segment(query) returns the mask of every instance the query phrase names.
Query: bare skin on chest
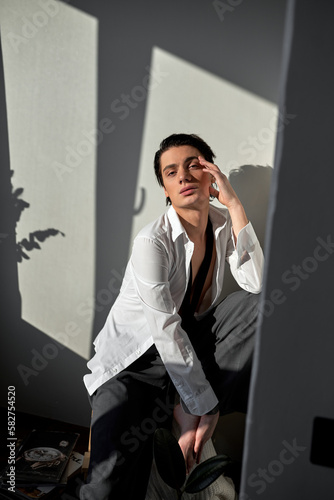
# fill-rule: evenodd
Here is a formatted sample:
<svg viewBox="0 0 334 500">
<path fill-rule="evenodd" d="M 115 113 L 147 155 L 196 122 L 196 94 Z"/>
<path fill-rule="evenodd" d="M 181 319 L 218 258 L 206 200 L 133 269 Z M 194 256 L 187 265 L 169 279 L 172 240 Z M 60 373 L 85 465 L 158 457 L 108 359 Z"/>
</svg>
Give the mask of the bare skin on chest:
<svg viewBox="0 0 334 500">
<path fill-rule="evenodd" d="M 204 258 L 206 249 L 206 242 L 205 240 L 201 242 L 194 242 L 194 250 L 191 262 L 192 270 L 192 286 Z M 216 248 L 214 243 L 213 248 L 210 266 L 203 287 L 197 307 L 196 312 L 198 310 L 205 295 L 207 291 L 210 287 L 212 283 L 214 269 L 215 265 L 216 255 Z M 192 297 L 194 289 L 193 286 L 191 292 L 191 297 Z"/>
</svg>

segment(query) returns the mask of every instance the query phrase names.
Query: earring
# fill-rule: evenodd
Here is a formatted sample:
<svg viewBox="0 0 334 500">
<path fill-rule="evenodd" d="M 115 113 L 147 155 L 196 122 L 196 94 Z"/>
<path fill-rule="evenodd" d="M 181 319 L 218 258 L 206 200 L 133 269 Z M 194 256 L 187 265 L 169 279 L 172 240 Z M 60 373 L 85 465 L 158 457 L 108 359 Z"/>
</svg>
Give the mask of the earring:
<svg viewBox="0 0 334 500">
<path fill-rule="evenodd" d="M 216 182 L 215 182 L 211 184 L 211 187 L 215 189 L 217 189 L 217 187 L 218 187 Z M 216 197 L 214 195 L 210 194 L 210 201 L 213 201 Z"/>
</svg>

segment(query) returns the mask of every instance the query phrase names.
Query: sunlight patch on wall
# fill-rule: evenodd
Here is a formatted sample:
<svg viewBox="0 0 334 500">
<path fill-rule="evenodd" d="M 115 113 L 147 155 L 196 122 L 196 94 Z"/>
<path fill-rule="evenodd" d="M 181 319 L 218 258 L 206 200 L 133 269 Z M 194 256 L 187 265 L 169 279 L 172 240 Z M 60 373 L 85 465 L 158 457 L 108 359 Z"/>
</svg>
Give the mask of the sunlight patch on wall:
<svg viewBox="0 0 334 500">
<path fill-rule="evenodd" d="M 138 176 L 135 206 L 141 208 L 133 219 L 132 240 L 141 228 L 166 210 L 165 199 L 163 191 L 156 182 L 153 167 L 154 155 L 162 139 L 173 133 L 195 133 L 201 136 L 212 148 L 216 155 L 215 162 L 227 176 L 233 170 L 248 165 L 273 166 L 278 116 L 278 109 L 276 105 L 157 47 L 153 48 L 151 66 L 153 72 L 165 74 L 162 85 L 154 86 L 154 91 L 149 92 L 148 97 Z"/>
<path fill-rule="evenodd" d="M 90 353 L 93 313 L 80 316 L 80 307 L 94 296 L 95 246 L 95 202 L 96 146 L 93 139 L 96 128 L 98 23 L 95 18 L 61 2 L 50 0 L 0 0 L 1 36 L 3 50 L 11 168 L 13 189 L 16 198 L 24 201 L 16 229 L 16 240 L 18 244 L 18 259 L 19 287 L 22 300 L 22 318 L 29 323 L 83 357 L 88 358 Z"/>
</svg>

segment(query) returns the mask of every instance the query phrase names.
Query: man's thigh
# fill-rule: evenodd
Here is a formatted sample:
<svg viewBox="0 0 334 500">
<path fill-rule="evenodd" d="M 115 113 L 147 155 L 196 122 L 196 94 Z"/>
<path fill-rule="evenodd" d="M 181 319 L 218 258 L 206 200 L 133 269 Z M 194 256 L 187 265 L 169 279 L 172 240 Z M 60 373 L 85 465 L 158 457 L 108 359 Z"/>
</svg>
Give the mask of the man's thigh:
<svg viewBox="0 0 334 500">
<path fill-rule="evenodd" d="M 225 298 L 215 309 L 213 313 L 212 332 L 215 338 L 216 354 L 217 360 L 220 360 L 228 367 L 236 370 L 246 362 L 253 350 L 255 341 L 255 335 L 257 324 L 259 295 L 244 291 L 239 291 L 233 293 Z"/>
<path fill-rule="evenodd" d="M 251 371 L 257 321 L 259 295 L 243 291 L 238 291 L 228 296 L 208 315 L 199 322 L 196 334 L 197 351 L 207 377 L 214 389 L 220 402 L 221 411 L 245 411 L 247 404 L 249 382 Z"/>
<path fill-rule="evenodd" d="M 92 441 L 95 436 L 109 450 L 115 448 L 134 450 L 141 444 L 137 441 L 146 441 L 149 434 L 154 432 L 154 425 L 168 419 L 172 411 L 166 403 L 166 399 L 170 388 L 170 380 L 166 370 L 154 346 L 146 353 L 124 370 L 101 386 L 91 398 L 92 410 Z M 102 453 L 109 452 L 101 446 Z"/>
</svg>

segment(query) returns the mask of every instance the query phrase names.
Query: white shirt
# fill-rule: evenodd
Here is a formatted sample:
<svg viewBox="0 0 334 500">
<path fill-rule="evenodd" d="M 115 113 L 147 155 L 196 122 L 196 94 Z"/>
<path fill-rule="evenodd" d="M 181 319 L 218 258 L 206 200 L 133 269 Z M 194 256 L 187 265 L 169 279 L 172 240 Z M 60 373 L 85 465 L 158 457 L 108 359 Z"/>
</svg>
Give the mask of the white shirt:
<svg viewBox="0 0 334 500">
<path fill-rule="evenodd" d="M 167 212 L 141 230 L 134 240 L 132 253 L 126 269 L 120 292 L 110 311 L 104 326 L 94 341 L 96 355 L 86 364 L 92 373 L 85 375 L 84 380 L 89 394 L 93 394 L 97 388 L 136 360 L 154 343 L 169 374 L 180 396 L 193 415 L 204 415 L 218 404 L 217 398 L 210 384 L 207 380 L 187 334 L 181 327 L 181 318 L 178 313 L 186 291 L 194 245 L 190 240 L 174 208 L 170 207 Z M 229 263 L 232 274 L 241 288 L 254 293 L 260 293 L 262 280 L 263 254 L 252 226 L 250 222 L 239 232 L 236 247 L 234 242 L 231 219 L 228 210 L 210 205 L 209 216 L 212 223 L 217 254 L 211 288 L 209 289 L 203 302 L 209 308 L 199 310 L 200 315 L 204 314 L 219 303 L 224 277 L 225 261 Z"/>
</svg>

